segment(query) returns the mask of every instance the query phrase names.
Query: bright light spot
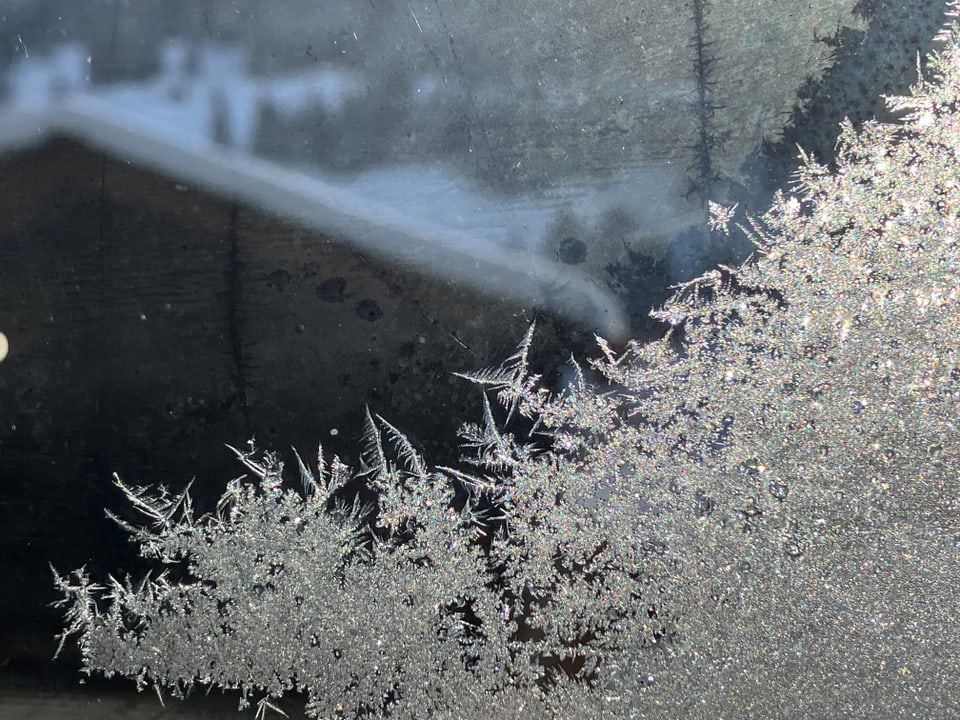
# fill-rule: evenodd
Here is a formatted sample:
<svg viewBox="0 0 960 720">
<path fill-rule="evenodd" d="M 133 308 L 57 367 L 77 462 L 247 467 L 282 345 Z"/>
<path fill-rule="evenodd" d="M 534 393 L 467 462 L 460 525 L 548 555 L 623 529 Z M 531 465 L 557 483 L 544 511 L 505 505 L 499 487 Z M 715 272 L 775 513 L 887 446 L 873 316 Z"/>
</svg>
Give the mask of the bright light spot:
<svg viewBox="0 0 960 720">
<path fill-rule="evenodd" d="M 0 332 L 0 363 L 7 357 L 9 350 L 9 343 L 7 337 L 4 333 Z"/>
</svg>

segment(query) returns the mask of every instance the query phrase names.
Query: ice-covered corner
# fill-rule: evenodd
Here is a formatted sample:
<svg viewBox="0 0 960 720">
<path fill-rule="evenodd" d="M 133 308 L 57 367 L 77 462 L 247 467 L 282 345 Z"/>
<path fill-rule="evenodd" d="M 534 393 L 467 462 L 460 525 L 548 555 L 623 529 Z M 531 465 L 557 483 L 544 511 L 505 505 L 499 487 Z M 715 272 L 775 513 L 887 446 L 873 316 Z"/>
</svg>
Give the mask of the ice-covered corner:
<svg viewBox="0 0 960 720">
<path fill-rule="evenodd" d="M 129 160 L 181 182 L 256 207 L 338 239 L 358 249 L 490 295 L 544 306 L 614 340 L 625 340 L 631 329 L 622 300 L 599 275 L 560 258 L 548 241 L 561 215 L 581 227 L 596 227 L 613 208 L 648 226 L 664 229 L 688 222 L 671 205 L 682 177 L 668 169 L 633 169 L 624 177 L 603 182 L 566 183 L 559 189 L 496 198 L 464 175 L 439 164 L 407 163 L 340 173 L 273 159 L 257 147 L 262 118 L 288 120 L 317 114 L 336 126 L 346 104 L 368 101 L 368 79 L 357 69 L 324 64 L 284 74 L 260 75 L 250 72 L 246 51 L 240 46 L 170 40 L 163 48 L 153 78 L 99 84 L 91 81 L 91 57 L 83 46 L 66 43 L 44 56 L 23 57 L 8 70 L 8 96 L 0 114 L 0 150 L 10 153 L 56 136 L 67 136 L 123 160 Z M 411 106 L 425 114 L 441 92 L 422 76 L 410 84 Z"/>
</svg>

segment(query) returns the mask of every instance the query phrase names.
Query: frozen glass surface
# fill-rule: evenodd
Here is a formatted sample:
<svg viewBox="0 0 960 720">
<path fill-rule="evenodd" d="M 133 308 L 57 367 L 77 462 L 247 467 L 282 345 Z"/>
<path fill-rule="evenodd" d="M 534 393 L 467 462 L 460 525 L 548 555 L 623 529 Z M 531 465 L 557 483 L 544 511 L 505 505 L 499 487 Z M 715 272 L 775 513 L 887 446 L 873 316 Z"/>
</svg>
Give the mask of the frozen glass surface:
<svg viewBox="0 0 960 720">
<path fill-rule="evenodd" d="M 599 389 L 597 407 L 627 396 L 583 362 L 658 341 L 685 322 L 676 308 L 657 313 L 679 287 L 707 271 L 727 280 L 755 248 L 742 230 L 794 181 L 800 150 L 831 164 L 841 121 L 891 121 L 882 95 L 907 93 L 944 20 L 943 4 L 926 0 L 323 0 L 0 0 L 0 431 L 0 718 L 180 717 L 232 717 L 236 701 L 174 703 L 164 712 L 153 693 L 131 700 L 128 684 L 95 679 L 78 688 L 76 647 L 51 664 L 61 623 L 48 561 L 64 572 L 86 564 L 94 578 L 144 574 L 125 534 L 102 517 L 130 500 L 111 483 L 115 472 L 133 486 L 190 487 L 200 511 L 212 511 L 238 463 L 224 445 L 278 450 L 295 470 L 291 445 L 315 468 L 317 441 L 371 478 L 368 413 L 383 431 L 388 451 L 460 468 L 459 426 L 485 416 L 480 391 L 454 374 L 498 367 L 535 320 L 536 336 L 523 363 L 546 390 Z M 872 546 L 852 529 L 860 510 L 876 524 L 895 505 L 879 480 L 840 532 L 804 505 L 804 523 L 787 515 L 786 484 L 760 477 L 774 462 L 750 457 L 740 463 L 774 511 L 762 516 L 736 481 L 711 494 L 694 487 L 674 529 L 645 496 L 631 494 L 625 507 L 694 546 L 706 522 L 737 504 L 736 524 L 783 520 L 782 537 L 827 537 L 828 552 L 791 555 L 797 588 L 764 575 L 755 615 L 725 626 L 707 645 L 730 644 L 730 658 L 691 661 L 672 678 L 699 677 L 715 702 L 731 704 L 730 682 L 749 697 L 751 677 L 739 664 L 770 646 L 768 674 L 784 682 L 755 690 L 762 702 L 775 703 L 821 682 L 809 674 L 793 682 L 790 662 L 844 679 L 784 709 L 783 717 L 804 717 L 809 706 L 835 716 L 872 715 L 868 688 L 903 684 L 882 707 L 908 708 L 914 691 L 925 717 L 952 717 L 956 699 L 922 695 L 935 686 L 931 647 L 946 639 L 904 620 L 869 649 L 879 669 L 858 665 L 857 634 L 875 619 L 911 606 L 939 628 L 952 600 L 922 602 L 914 591 L 936 575 L 923 560 L 923 542 L 944 566 L 936 590 L 955 572 L 954 525 L 890 514 L 911 531 Z M 648 700 L 660 692 L 690 713 L 662 717 L 713 717 L 701 695 L 636 671 L 635 658 L 614 667 L 612 687 L 628 676 Z M 591 513 L 604 506 L 636 471 L 612 452 L 608 471 L 584 496 Z M 921 312 L 939 310 L 956 294 L 939 286 L 914 295 Z M 707 446 L 716 451 L 737 431 L 735 402 Z M 730 589 L 678 593 L 708 616 L 710 599 Z M 887 607 L 883 574 L 910 579 Z M 947 483 L 920 509 L 939 519 Z M 833 307 L 830 322 L 846 336 L 856 324 Z M 950 452 L 954 424 L 947 423 L 932 450 Z M 817 500 L 798 468 L 790 492 Z M 830 590 L 830 623 L 821 622 L 816 602 Z M 848 501 L 839 490 L 823 497 L 834 511 Z M 703 399 L 679 389 L 679 403 L 701 408 Z M 641 424 L 626 402 L 620 420 Z M 927 654 L 913 659 L 910 632 Z M 747 578 L 748 561 L 725 567 Z M 781 598 L 794 616 L 775 618 Z M 845 555 L 848 540 L 868 556 Z M 508 622 L 513 609 L 487 610 Z M 735 600 L 753 608 L 749 588 Z M 858 396 L 852 414 L 868 409 Z"/>
<path fill-rule="evenodd" d="M 353 2 L 332 3 L 136 2 L 99 5 L 13 4 L 6 16 L 10 53 L 0 142 L 19 149 L 53 135 L 69 135 L 117 158 L 131 159 L 179 181 L 284 216 L 365 250 L 493 295 L 540 303 L 618 341 L 631 333 L 630 288 L 614 289 L 613 268 L 634 263 L 629 251 L 665 261 L 666 281 L 680 281 L 718 261 L 742 258 L 748 247 L 735 237 L 719 242 L 703 231 L 707 200 L 754 206 L 769 192 L 768 171 L 758 153 L 764 140 L 776 140 L 804 82 L 822 77 L 842 31 L 859 33 L 868 23 L 855 2 L 814 2 L 786 9 L 766 4 L 718 3 L 666 10 L 656 3 Z"/>
</svg>

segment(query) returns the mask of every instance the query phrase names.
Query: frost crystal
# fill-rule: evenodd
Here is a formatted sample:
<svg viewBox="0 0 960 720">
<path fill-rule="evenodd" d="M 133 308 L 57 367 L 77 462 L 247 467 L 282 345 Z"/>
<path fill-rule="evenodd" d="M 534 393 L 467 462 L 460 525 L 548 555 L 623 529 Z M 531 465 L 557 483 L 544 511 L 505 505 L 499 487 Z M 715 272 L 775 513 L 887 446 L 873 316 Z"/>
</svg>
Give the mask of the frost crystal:
<svg viewBox="0 0 960 720">
<path fill-rule="evenodd" d="M 590 385 L 580 370 L 560 395 L 547 393 L 526 365 L 534 328 L 501 367 L 464 374 L 482 390 L 482 421 L 463 427 L 465 468 L 432 468 L 394 425 L 370 413 L 357 472 L 319 452 L 315 464 L 295 457 L 300 493 L 291 489 L 280 456 L 250 448 L 236 454 L 253 477 L 231 481 L 215 513 L 195 518 L 189 494 L 119 487 L 143 518 L 142 526 L 117 519 L 158 570 L 144 579 L 114 578 L 96 584 L 83 569 L 54 577 L 67 618 L 62 640 L 78 635 L 86 673 L 119 674 L 181 696 L 197 685 L 235 690 L 264 713 L 290 691 L 305 692 L 312 717 L 698 717 L 957 716 L 960 657 L 951 647 L 956 634 L 958 437 L 960 276 L 956 233 L 960 214 L 960 33 L 953 25 L 941 36 L 946 46 L 911 96 L 890 101 L 910 113 L 902 126 L 843 127 L 837 172 L 805 160 L 794 195 L 780 194 L 767 214 L 750 222 L 758 254 L 740 268 L 721 267 L 685 285 L 657 316 L 672 322 L 666 340 L 617 352 L 603 341 L 593 367 L 606 381 Z"/>
</svg>

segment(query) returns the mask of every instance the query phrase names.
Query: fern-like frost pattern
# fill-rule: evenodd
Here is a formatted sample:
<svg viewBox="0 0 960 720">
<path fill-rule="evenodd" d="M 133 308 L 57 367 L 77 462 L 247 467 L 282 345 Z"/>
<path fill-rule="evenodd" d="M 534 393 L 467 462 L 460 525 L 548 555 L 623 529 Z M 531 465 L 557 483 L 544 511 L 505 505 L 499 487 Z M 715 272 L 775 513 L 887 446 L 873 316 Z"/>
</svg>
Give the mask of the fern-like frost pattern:
<svg viewBox="0 0 960 720">
<path fill-rule="evenodd" d="M 114 518 L 157 570 L 143 578 L 92 579 L 85 569 L 53 575 L 67 623 L 60 641 L 77 636 L 85 672 L 124 676 L 180 697 L 199 686 L 232 690 L 263 714 L 278 709 L 285 694 L 303 692 L 310 717 L 715 717 L 749 712 L 758 717 L 855 715 L 867 707 L 892 718 L 904 697 L 936 718 L 957 709 L 958 654 L 938 645 L 955 634 L 955 582 L 960 575 L 955 547 L 960 379 L 960 284 L 957 243 L 960 236 L 960 33 L 951 23 L 911 96 L 888 101 L 905 116 L 898 126 L 842 127 L 837 168 L 828 168 L 803 155 L 795 186 L 747 228 L 756 254 L 740 268 L 719 267 L 683 285 L 655 316 L 671 326 L 664 341 L 616 350 L 600 339 L 589 373 L 575 363 L 572 382 L 561 393 L 549 393 L 528 366 L 535 328 L 499 367 L 463 373 L 480 391 L 480 420 L 463 426 L 463 463 L 458 467 L 431 467 L 397 426 L 369 411 L 357 469 L 319 452 L 306 460 L 294 451 L 292 473 L 279 455 L 250 446 L 234 450 L 248 474 L 229 483 L 215 512 L 197 517 L 189 492 L 141 489 L 115 482 L 142 522 Z M 717 205 L 711 212 L 725 225 L 733 214 Z"/>
</svg>

